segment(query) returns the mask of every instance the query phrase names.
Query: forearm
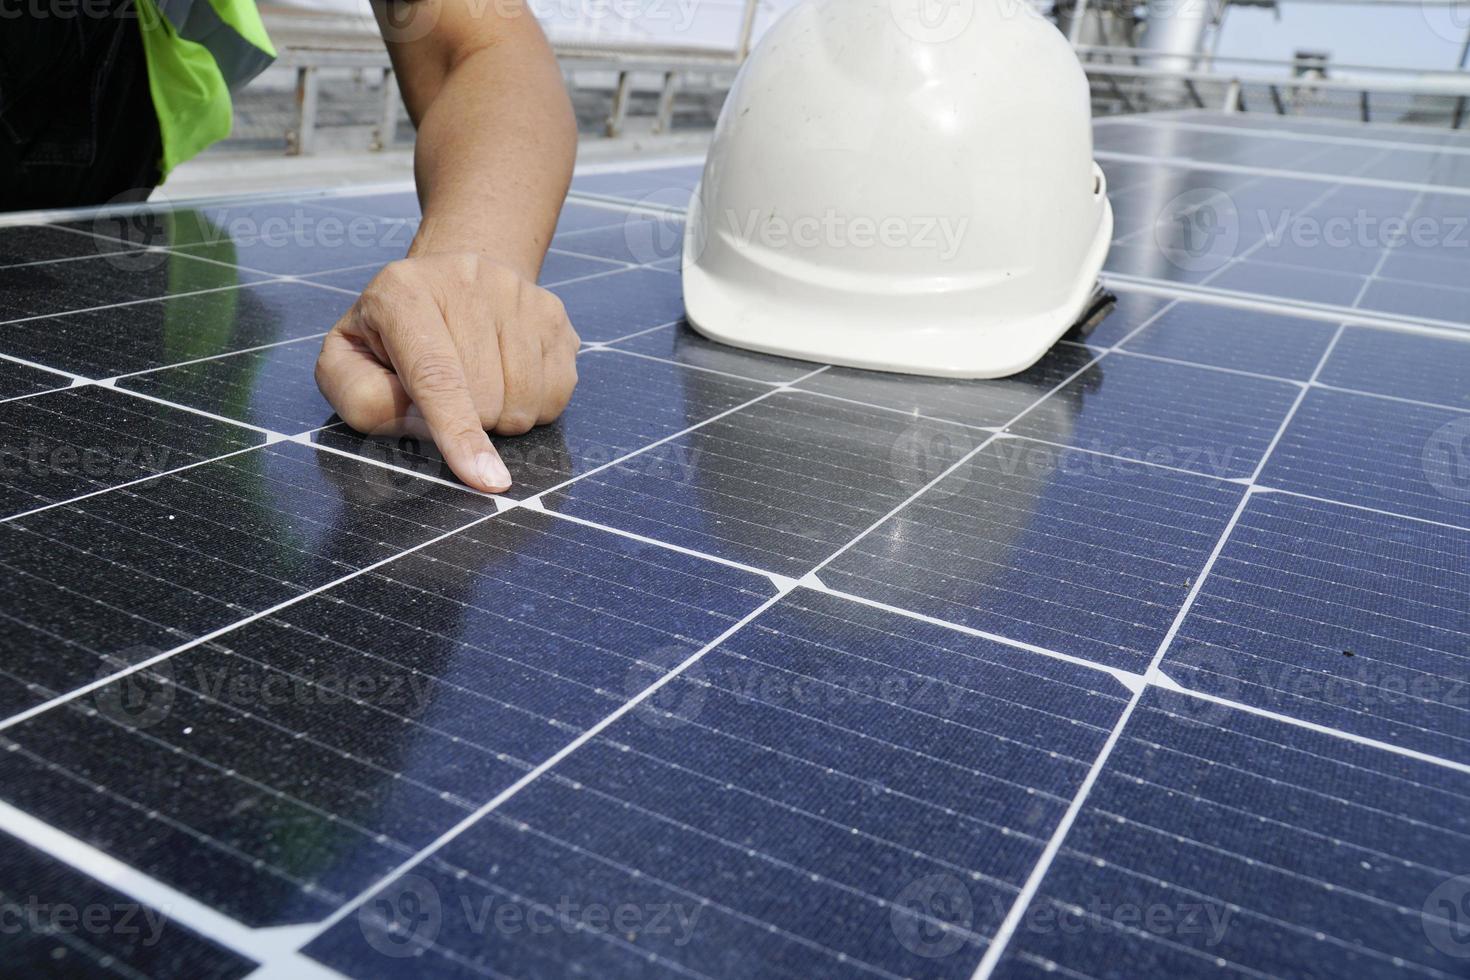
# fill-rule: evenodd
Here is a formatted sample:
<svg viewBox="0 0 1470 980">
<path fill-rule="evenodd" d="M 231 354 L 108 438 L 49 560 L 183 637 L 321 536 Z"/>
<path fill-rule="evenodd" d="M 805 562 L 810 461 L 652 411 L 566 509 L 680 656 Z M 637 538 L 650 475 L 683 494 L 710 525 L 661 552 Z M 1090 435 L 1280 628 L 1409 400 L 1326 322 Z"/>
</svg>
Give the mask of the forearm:
<svg viewBox="0 0 1470 980">
<path fill-rule="evenodd" d="M 474 251 L 506 264 L 533 282 L 538 274 L 571 178 L 577 143 L 575 120 L 556 61 L 534 22 L 512 25 L 523 34 L 513 43 L 500 42 L 476 49 L 453 64 L 420 120 L 415 161 L 416 177 L 425 218 L 409 254 L 420 255 L 456 251 Z"/>
</svg>

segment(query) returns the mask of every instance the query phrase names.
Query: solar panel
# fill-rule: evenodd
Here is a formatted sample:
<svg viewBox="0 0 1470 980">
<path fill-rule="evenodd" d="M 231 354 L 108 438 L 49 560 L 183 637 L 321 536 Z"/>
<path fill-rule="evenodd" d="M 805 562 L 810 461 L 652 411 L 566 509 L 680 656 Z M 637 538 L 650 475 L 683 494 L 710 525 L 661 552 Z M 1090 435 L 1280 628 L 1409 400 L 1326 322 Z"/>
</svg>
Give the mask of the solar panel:
<svg viewBox="0 0 1470 980">
<path fill-rule="evenodd" d="M 683 161 L 579 175 L 543 272 L 582 335 L 577 397 L 557 424 L 497 442 L 517 485 L 498 499 L 463 488 L 428 443 L 355 433 L 334 417 L 310 377 L 320 337 L 417 227 L 412 191 L 281 196 L 0 229 L 0 853 L 2 961 L 15 972 L 143 976 L 744 976 L 997 977 L 1462 975 L 1470 958 L 1466 599 L 1470 583 L 1470 279 L 1448 229 L 1464 212 L 1462 140 L 1431 132 L 1187 113 L 1098 123 L 1118 224 L 1106 282 L 1116 300 L 1019 377 L 981 383 L 864 372 L 737 350 L 704 339 L 681 320 L 682 212 L 700 168 Z M 1300 228 L 1356 219 L 1427 218 L 1440 237 L 1312 242 Z"/>
<path fill-rule="evenodd" d="M 176 923 L 163 911 L 143 904 L 78 872 L 34 846 L 7 834 L 0 836 L 0 862 L 6 870 L 6 887 L 0 894 L 7 912 L 5 952 L 6 968 L 18 975 L 49 977 L 115 974 L 138 976 L 172 975 L 224 980 L 235 980 L 253 972 L 257 963 Z"/>
<path fill-rule="evenodd" d="M 1191 976 L 1218 972 L 1257 976 L 1334 976 L 1463 975 L 1463 933 L 1456 909 L 1464 894 L 1463 854 L 1465 775 L 1278 722 L 1225 709 L 1201 712 L 1198 701 L 1154 688 L 1142 699 L 1042 887 L 1017 927 L 995 977 L 1090 976 L 1099 963 L 1124 963 L 1138 975 Z"/>
<path fill-rule="evenodd" d="M 1249 164 L 1223 171 L 1207 161 L 1154 163 L 1115 159 L 1101 151 L 1115 210 L 1115 241 L 1106 269 L 1131 280 L 1183 283 L 1305 308 L 1337 311 L 1344 318 L 1365 313 L 1458 325 L 1470 322 L 1470 191 L 1444 192 L 1415 182 L 1391 184 L 1364 176 L 1366 164 L 1343 178 L 1321 171 L 1323 158 L 1339 159 L 1337 148 L 1328 142 L 1303 161 L 1294 152 L 1271 169 Z M 1377 149 L 1372 159 L 1395 159 L 1396 150 Z M 1470 156 L 1456 156 L 1456 167 L 1470 165 Z"/>
<path fill-rule="evenodd" d="M 1205 110 L 1185 110 L 1135 115 L 1119 115 L 1095 120 L 1095 128 L 1100 130 L 1123 125 L 1161 126 L 1182 130 L 1262 132 L 1273 135 L 1292 135 L 1331 139 L 1341 144 L 1362 143 L 1470 148 L 1470 133 L 1440 127 L 1405 124 L 1386 126 L 1303 115 L 1277 115 L 1267 112 L 1224 113 Z"/>
<path fill-rule="evenodd" d="M 1103 152 L 1190 160 L 1208 164 L 1222 164 L 1311 171 L 1318 174 L 1470 189 L 1470 153 L 1466 147 L 1411 143 L 1386 154 L 1384 145 L 1373 141 L 1347 142 L 1336 136 L 1279 135 L 1242 129 L 1204 131 L 1173 126 L 1127 125 L 1099 128 L 1096 147 Z"/>
</svg>

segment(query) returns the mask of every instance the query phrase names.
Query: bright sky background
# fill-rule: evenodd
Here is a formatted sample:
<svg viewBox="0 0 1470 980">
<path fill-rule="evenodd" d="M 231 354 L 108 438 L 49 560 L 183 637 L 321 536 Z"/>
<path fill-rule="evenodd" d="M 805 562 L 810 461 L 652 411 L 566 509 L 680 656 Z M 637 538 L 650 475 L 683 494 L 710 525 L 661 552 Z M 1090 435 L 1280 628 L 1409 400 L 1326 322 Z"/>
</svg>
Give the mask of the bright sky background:
<svg viewBox="0 0 1470 980">
<path fill-rule="evenodd" d="M 1390 8 L 1284 1 L 1279 22 L 1273 12 L 1256 8 L 1231 8 L 1220 48 L 1222 54 L 1290 59 L 1297 49 L 1327 50 L 1337 62 L 1420 67 L 1427 71 L 1454 70 L 1470 21 L 1470 0 L 1458 0 L 1455 7 L 1423 7 L 1411 1 Z M 727 47 L 733 45 L 739 27 L 743 0 L 530 0 L 554 38 L 564 40 L 594 37 Z M 283 0 L 290 5 L 358 14 L 369 26 L 372 20 L 367 0 Z M 762 0 L 758 26 L 763 29 L 795 0 Z"/>
<path fill-rule="evenodd" d="M 1290 59 L 1298 48 L 1330 52 L 1334 62 L 1421 68 L 1427 71 L 1455 70 L 1470 22 L 1470 0 L 1462 0 L 1458 7 L 1421 7 L 1412 3 L 1392 8 L 1283 2 L 1278 23 L 1274 12 L 1257 8 L 1232 8 L 1227 15 L 1219 53 L 1242 56 Z"/>
</svg>

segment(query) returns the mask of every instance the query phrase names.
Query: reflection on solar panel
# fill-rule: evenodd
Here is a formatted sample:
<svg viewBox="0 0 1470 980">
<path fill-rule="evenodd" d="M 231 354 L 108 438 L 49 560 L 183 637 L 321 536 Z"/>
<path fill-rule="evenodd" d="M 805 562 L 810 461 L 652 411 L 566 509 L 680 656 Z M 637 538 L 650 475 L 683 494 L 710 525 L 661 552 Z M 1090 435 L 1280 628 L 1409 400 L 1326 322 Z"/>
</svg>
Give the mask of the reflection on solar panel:
<svg viewBox="0 0 1470 980">
<path fill-rule="evenodd" d="M 260 977 L 883 977 L 1466 976 L 1470 963 L 1470 248 L 1455 244 L 1470 202 L 1470 145 L 1441 133 L 1192 113 L 1098 124 L 1118 220 L 1111 312 L 1011 380 L 962 382 L 874 374 L 737 351 L 703 339 L 680 321 L 680 213 L 700 168 L 682 163 L 579 177 L 543 274 L 583 336 L 578 397 L 558 424 L 499 443 L 518 485 L 498 500 L 461 487 L 429 444 L 362 437 L 336 419 L 311 382 L 319 337 L 412 230 L 419 213 L 411 192 L 232 202 L 130 219 L 0 228 L 0 618 L 0 959 L 9 974 Z"/>
</svg>

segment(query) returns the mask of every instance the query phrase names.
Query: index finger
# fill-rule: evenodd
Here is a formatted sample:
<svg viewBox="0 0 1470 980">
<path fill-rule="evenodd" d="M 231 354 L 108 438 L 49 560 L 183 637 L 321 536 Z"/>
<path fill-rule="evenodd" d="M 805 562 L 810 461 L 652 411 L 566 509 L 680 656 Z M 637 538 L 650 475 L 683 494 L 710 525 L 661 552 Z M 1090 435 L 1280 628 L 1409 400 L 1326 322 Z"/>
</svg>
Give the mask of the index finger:
<svg viewBox="0 0 1470 980">
<path fill-rule="evenodd" d="M 438 448 L 453 471 L 465 484 L 490 492 L 503 492 L 511 486 L 511 477 L 482 426 L 469 389 L 460 355 L 450 336 L 441 310 L 428 296 L 413 288 L 394 292 L 391 307 L 381 312 L 371 325 L 378 334 L 407 393 L 423 417 Z"/>
</svg>

